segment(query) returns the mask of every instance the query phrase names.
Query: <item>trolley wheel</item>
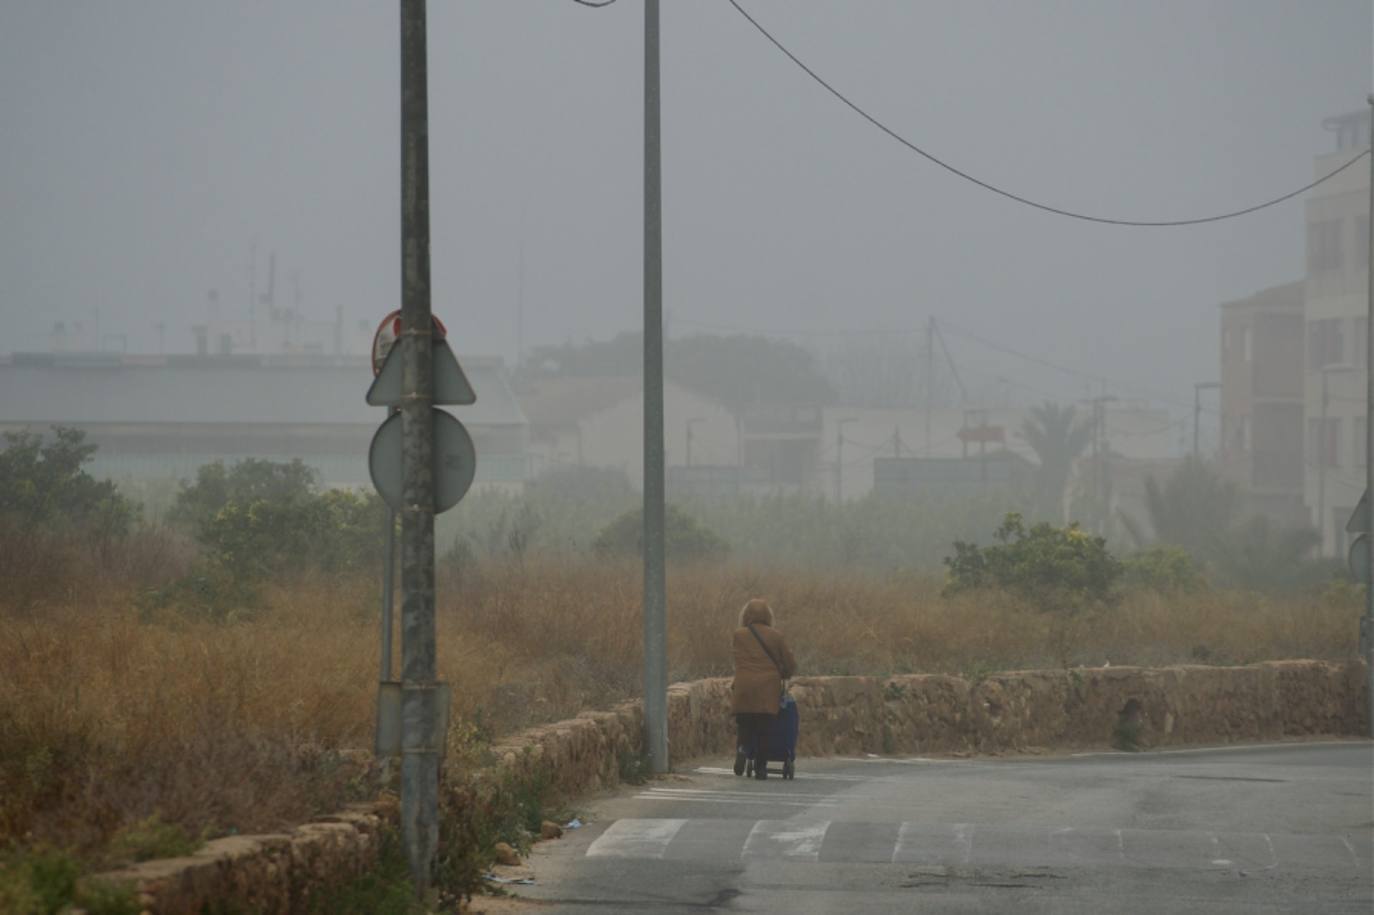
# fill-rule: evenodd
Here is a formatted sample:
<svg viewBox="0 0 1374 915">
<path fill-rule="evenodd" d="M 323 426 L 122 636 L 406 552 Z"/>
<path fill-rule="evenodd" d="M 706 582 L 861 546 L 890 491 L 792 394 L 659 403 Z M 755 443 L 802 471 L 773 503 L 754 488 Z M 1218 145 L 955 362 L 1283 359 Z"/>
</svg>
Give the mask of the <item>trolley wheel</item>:
<svg viewBox="0 0 1374 915">
<path fill-rule="evenodd" d="M 788 760 L 784 762 L 783 771 L 783 776 L 785 780 L 790 780 L 794 779 L 795 773 L 795 768 L 792 760 Z"/>
</svg>

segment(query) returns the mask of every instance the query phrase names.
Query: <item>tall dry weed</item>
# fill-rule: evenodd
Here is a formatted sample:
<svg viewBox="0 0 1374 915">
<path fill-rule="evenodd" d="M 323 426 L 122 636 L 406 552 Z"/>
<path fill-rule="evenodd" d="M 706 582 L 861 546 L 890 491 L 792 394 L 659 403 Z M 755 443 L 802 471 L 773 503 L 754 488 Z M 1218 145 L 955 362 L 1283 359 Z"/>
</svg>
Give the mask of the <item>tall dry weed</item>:
<svg viewBox="0 0 1374 915">
<path fill-rule="evenodd" d="M 77 582 L 65 598 L 0 613 L 0 840 L 45 841 L 97 851 L 120 829 L 156 814 L 194 835 L 274 829 L 333 807 L 373 788 L 355 750 L 370 746 L 378 665 L 378 588 L 372 579 L 310 577 L 265 588 L 261 612 L 233 624 L 134 610 L 138 578 L 160 575 L 158 558 L 175 552 L 149 541 L 145 553 L 129 553 L 124 570 Z M 669 568 L 669 671 L 673 680 L 730 673 L 729 639 L 742 603 L 754 595 L 770 599 L 805 674 L 967 673 L 1062 664 L 1238 663 L 1281 657 L 1345 658 L 1354 655 L 1359 604 L 1354 597 L 1278 599 L 1224 592 L 1169 598 L 1140 592 L 1111 612 L 1066 620 L 1033 611 L 995 594 L 940 598 L 937 582 L 919 577 L 715 564 Z M 436 617 L 440 676 L 453 684 L 461 733 L 491 736 L 639 694 L 642 653 L 638 564 L 528 559 L 450 570 L 441 579 Z"/>
</svg>

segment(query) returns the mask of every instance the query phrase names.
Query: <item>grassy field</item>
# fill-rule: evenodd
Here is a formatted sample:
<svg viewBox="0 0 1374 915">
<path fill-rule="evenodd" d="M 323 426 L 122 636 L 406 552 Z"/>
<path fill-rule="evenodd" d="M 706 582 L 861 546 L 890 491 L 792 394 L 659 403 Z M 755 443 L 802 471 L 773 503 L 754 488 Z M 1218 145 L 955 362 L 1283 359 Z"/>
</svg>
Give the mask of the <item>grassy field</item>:
<svg viewBox="0 0 1374 915">
<path fill-rule="evenodd" d="M 373 579 L 306 579 L 265 589 L 260 613 L 229 623 L 188 618 L 171 610 L 141 610 L 140 593 L 177 557 L 173 543 L 161 543 L 131 558 L 120 573 L 91 581 L 77 577 L 56 596 L 19 608 L 0 603 L 0 850 L 8 843 L 69 849 L 94 867 L 154 854 L 169 830 L 184 840 L 280 828 L 373 792 L 365 755 L 353 751 L 370 746 L 378 656 L 378 587 Z M 1022 608 L 993 594 L 942 599 L 937 580 L 719 564 L 669 570 L 670 666 L 673 680 L 730 673 L 729 634 L 743 600 L 759 594 L 771 599 L 804 673 L 948 672 L 975 675 L 1001 669 L 1101 664 L 1236 663 L 1294 657 L 1341 659 L 1353 656 L 1360 608 L 1354 593 L 1283 599 L 1214 591 L 1169 598 L 1150 592 L 1130 594 L 1116 610 L 1068 620 Z M 639 571 L 636 565 L 587 561 L 482 563 L 469 569 L 440 568 L 438 619 L 440 676 L 454 684 L 459 716 L 452 740 L 471 743 L 638 694 L 641 648 Z"/>
</svg>

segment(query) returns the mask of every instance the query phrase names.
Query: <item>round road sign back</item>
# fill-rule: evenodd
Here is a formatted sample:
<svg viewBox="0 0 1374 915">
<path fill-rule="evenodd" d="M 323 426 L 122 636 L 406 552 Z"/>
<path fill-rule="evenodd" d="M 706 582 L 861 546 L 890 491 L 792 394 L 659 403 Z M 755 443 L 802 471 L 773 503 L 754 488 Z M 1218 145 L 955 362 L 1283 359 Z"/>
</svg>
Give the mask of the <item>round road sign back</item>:
<svg viewBox="0 0 1374 915">
<path fill-rule="evenodd" d="M 441 513 L 456 505 L 469 489 L 475 476 L 476 462 L 475 448 L 469 433 L 457 419 L 443 410 L 431 407 L 434 429 L 433 478 L 434 486 L 434 512 Z M 397 411 L 385 420 L 374 435 L 369 451 L 369 470 L 374 485 L 388 506 L 399 511 L 404 508 L 403 475 L 402 415 Z"/>
</svg>

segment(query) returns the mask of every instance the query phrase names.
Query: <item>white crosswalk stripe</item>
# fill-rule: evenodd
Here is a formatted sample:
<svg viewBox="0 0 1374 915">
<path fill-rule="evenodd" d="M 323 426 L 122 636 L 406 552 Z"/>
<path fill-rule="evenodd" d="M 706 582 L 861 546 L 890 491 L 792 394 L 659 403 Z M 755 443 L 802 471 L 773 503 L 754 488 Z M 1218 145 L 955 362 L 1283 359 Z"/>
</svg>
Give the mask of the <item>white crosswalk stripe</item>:
<svg viewBox="0 0 1374 915">
<path fill-rule="evenodd" d="M 622 819 L 616 821 L 589 846 L 586 853 L 590 858 L 599 856 L 627 858 L 662 858 L 669 844 L 686 823 L 687 819 Z"/>
<path fill-rule="evenodd" d="M 830 861 L 947 867 L 1014 866 L 1041 867 L 1141 867 L 1270 871 L 1290 866 L 1364 872 L 1371 870 L 1369 837 L 1366 833 L 1326 834 L 1231 833 L 1109 828 L 1015 827 L 962 823 L 832 821 L 801 816 L 795 819 L 681 818 L 638 818 L 615 820 L 586 850 L 591 857 L 689 860 L 701 856 L 805 862 Z M 741 799 L 716 797 L 739 792 L 658 789 L 666 794 L 645 797 L 708 803 L 741 803 Z M 812 806 L 829 801 L 822 795 L 802 803 Z"/>
<path fill-rule="evenodd" d="M 818 859 L 823 841 L 830 825 L 829 821 L 802 822 L 790 820 L 758 820 L 748 836 L 741 854 L 745 857 L 779 858 L 814 861 Z"/>
</svg>

